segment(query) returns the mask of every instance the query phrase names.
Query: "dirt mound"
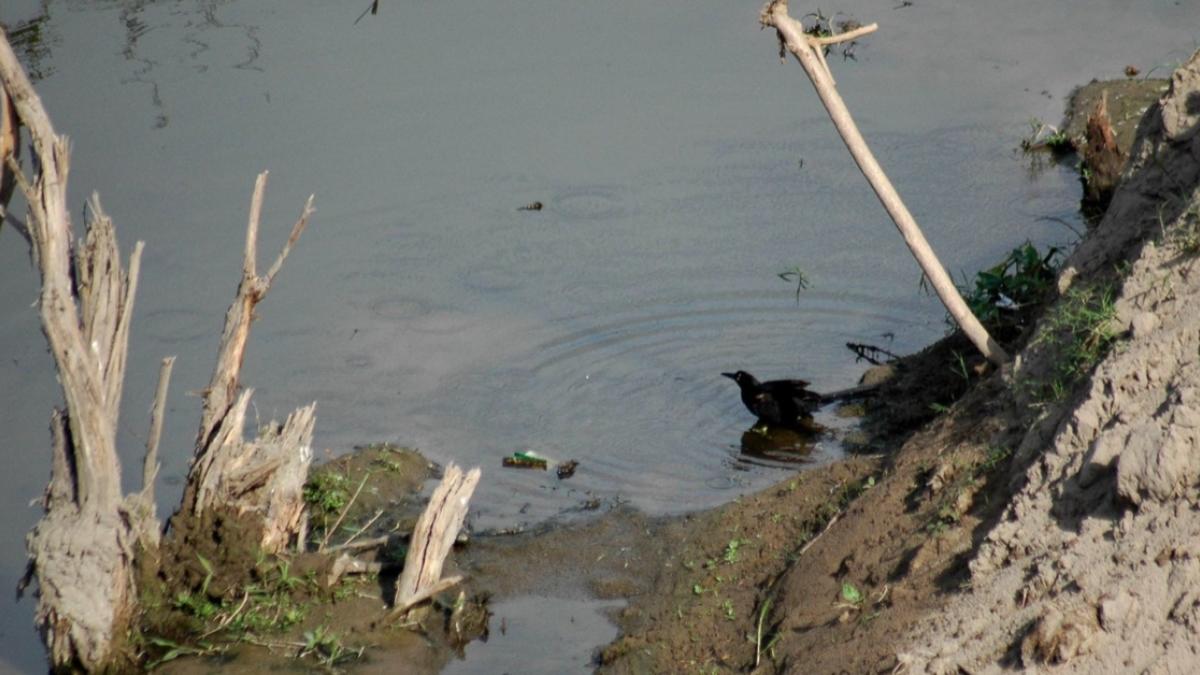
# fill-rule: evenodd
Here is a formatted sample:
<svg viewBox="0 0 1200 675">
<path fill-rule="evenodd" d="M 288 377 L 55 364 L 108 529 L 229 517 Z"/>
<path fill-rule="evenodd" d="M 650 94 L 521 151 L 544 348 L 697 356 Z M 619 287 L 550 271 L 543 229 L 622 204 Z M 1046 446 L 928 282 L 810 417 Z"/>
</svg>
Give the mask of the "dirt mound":
<svg viewBox="0 0 1200 675">
<path fill-rule="evenodd" d="M 1014 464 L 1029 467 L 1014 479 L 1017 490 L 971 560 L 969 590 L 952 596 L 946 608 L 914 628 L 899 660 L 910 672 L 975 673 L 1054 664 L 1059 673 L 1141 672 L 1152 673 L 1196 672 L 1195 644 L 1200 625 L 1200 347 L 1200 61 L 1200 51 L 1173 75 L 1170 91 L 1144 117 L 1122 182 L 1104 219 L 1069 259 L 1058 284 L 1063 303 L 1080 290 L 1111 286 L 1119 339 L 1075 397 L 1060 405 L 1046 406 L 1020 442 Z M 1034 338 L 1009 376 L 1018 393 L 1022 382 L 1046 376 L 1061 355 L 1045 348 L 1050 340 Z M 1057 326 L 1045 319 L 1038 330 L 1048 336 Z"/>
</svg>

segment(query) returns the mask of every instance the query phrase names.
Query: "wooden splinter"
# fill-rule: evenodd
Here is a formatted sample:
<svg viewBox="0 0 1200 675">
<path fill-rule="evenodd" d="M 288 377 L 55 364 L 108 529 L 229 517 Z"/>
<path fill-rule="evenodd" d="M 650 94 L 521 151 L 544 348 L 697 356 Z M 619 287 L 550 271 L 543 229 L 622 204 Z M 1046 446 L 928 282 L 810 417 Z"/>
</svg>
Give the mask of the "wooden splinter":
<svg viewBox="0 0 1200 675">
<path fill-rule="evenodd" d="M 441 578 L 444 561 L 453 546 L 466 515 L 469 501 L 481 475 L 480 468 L 475 468 L 465 474 L 457 465 L 449 464 L 441 482 L 434 491 L 426 508 L 417 521 L 406 557 L 404 568 L 396 584 L 396 591 L 392 614 L 399 614 L 461 581 L 461 576 Z"/>
</svg>

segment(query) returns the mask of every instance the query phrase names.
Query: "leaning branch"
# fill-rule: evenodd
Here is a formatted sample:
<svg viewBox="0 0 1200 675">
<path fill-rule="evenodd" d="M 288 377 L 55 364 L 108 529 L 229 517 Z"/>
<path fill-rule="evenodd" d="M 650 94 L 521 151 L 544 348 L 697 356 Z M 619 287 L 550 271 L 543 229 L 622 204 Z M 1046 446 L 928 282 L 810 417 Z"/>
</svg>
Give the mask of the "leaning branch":
<svg viewBox="0 0 1200 675">
<path fill-rule="evenodd" d="M 806 35 L 802 24 L 788 15 L 786 0 L 771 0 L 760 13 L 762 26 L 776 28 L 782 51 L 791 52 L 804 69 L 848 149 L 893 221 L 942 302 L 958 325 L 986 358 L 998 366 L 1008 360 L 1008 354 L 988 333 L 968 307 L 897 192 L 868 147 L 837 90 L 823 54 L 825 45 L 850 40 L 874 31 L 875 24 L 829 38 L 818 38 Z"/>
</svg>

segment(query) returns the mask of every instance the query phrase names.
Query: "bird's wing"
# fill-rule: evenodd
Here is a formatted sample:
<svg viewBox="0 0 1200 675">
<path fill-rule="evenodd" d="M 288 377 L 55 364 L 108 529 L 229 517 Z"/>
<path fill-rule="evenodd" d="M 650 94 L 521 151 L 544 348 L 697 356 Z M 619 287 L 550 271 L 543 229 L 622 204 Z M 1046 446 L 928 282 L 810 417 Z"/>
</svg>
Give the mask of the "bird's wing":
<svg viewBox="0 0 1200 675">
<path fill-rule="evenodd" d="M 821 399 L 820 394 L 807 389 L 809 382 L 799 379 L 770 381 L 763 387 L 772 393 L 777 400 L 790 400 L 799 415 L 809 413 L 816 407 L 815 404 Z"/>
<path fill-rule="evenodd" d="M 751 411 L 760 418 L 775 421 L 779 421 L 781 414 L 777 398 L 764 391 L 759 393 L 754 396 L 754 405 Z"/>
<path fill-rule="evenodd" d="M 797 379 L 790 379 L 788 380 L 776 380 L 768 382 L 762 384 L 761 388 L 763 392 L 768 392 L 777 397 L 782 398 L 792 398 L 798 400 L 803 400 L 813 393 L 807 389 L 808 381 Z"/>
</svg>

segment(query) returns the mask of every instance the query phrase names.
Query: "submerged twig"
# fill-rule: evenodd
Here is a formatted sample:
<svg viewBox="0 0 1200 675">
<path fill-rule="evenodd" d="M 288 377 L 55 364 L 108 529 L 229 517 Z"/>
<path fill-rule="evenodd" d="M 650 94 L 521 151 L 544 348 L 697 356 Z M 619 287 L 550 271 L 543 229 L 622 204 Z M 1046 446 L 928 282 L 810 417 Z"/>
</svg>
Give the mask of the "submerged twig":
<svg viewBox="0 0 1200 675">
<path fill-rule="evenodd" d="M 356 501 L 371 474 L 370 472 L 366 472 L 352 496 L 342 510 L 332 526 L 327 528 L 323 538 L 318 548 L 318 552 L 324 552 L 332 533 L 336 531 Z"/>
<path fill-rule="evenodd" d="M 353 533 L 342 545 L 342 547 L 347 547 L 351 545 L 354 540 L 364 532 L 382 516 L 385 510 L 379 509 L 375 514 L 375 515 Z"/>
</svg>

